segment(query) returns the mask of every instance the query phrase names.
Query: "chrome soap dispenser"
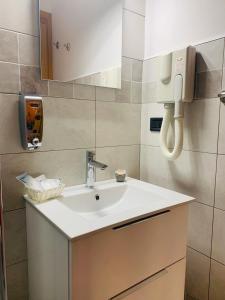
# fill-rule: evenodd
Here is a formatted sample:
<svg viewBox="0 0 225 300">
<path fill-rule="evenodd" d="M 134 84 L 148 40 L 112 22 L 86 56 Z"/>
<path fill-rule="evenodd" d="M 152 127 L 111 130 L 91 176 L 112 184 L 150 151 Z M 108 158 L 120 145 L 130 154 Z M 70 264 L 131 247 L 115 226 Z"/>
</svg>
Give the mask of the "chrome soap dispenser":
<svg viewBox="0 0 225 300">
<path fill-rule="evenodd" d="M 42 97 L 36 96 L 29 96 L 19 95 L 19 117 L 20 127 L 21 139 L 22 147 L 26 150 L 35 150 L 41 147 L 42 143 L 43 127 L 43 106 Z"/>
</svg>

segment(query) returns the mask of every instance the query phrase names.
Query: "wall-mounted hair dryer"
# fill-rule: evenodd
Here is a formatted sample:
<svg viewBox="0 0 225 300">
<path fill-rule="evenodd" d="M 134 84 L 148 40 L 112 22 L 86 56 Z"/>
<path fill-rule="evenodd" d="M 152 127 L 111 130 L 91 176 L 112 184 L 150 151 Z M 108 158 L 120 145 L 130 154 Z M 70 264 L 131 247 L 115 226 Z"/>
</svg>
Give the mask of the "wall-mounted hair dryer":
<svg viewBox="0 0 225 300">
<path fill-rule="evenodd" d="M 163 56 L 159 57 L 159 63 L 160 67 L 159 69 L 157 89 L 158 102 L 164 104 L 165 112 L 160 134 L 160 143 L 163 154 L 167 157 L 168 160 L 174 160 L 178 158 L 182 151 L 183 147 L 183 121 L 184 115 L 183 106 L 183 102 L 192 102 L 194 95 L 195 67 L 196 55 L 196 51 L 194 47 L 187 47 L 185 49 L 173 52 Z M 174 148 L 170 151 L 168 144 L 168 131 L 171 124 L 173 128 L 173 121 L 174 123 L 174 130 L 175 134 L 174 143 Z"/>
</svg>

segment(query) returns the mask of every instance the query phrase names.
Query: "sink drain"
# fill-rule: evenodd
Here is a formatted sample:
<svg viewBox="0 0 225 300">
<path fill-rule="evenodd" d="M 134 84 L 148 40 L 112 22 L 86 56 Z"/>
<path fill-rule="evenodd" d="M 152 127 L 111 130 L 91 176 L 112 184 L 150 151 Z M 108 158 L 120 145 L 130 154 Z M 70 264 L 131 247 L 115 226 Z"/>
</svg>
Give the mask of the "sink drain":
<svg viewBox="0 0 225 300">
<path fill-rule="evenodd" d="M 100 200 L 100 197 L 97 193 L 95 196 L 96 201 Z"/>
</svg>

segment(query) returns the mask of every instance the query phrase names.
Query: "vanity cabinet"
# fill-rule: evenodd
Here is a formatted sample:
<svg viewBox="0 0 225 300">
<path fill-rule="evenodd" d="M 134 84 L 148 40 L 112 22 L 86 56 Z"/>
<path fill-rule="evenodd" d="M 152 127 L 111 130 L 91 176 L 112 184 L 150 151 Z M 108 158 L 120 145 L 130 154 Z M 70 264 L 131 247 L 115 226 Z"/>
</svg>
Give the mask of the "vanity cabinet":
<svg viewBox="0 0 225 300">
<path fill-rule="evenodd" d="M 145 280 L 139 284 L 122 293 L 117 296 L 110 299 L 111 300 L 147 300 L 151 299 L 156 300 L 160 300 L 164 299 L 169 300 L 178 300 L 183 299 L 184 295 L 184 283 L 185 275 L 184 277 L 186 266 L 186 260 L 182 258 L 182 260 L 169 267 L 150 277 Z"/>
<path fill-rule="evenodd" d="M 29 290 L 30 300 L 147 300 L 151 299 L 158 300 L 183 300 L 184 294 L 186 245 L 187 225 L 187 205 L 180 206 L 151 215 L 144 216 L 78 238 L 74 240 L 69 239 L 34 208 L 27 202 L 27 219 Z"/>
</svg>

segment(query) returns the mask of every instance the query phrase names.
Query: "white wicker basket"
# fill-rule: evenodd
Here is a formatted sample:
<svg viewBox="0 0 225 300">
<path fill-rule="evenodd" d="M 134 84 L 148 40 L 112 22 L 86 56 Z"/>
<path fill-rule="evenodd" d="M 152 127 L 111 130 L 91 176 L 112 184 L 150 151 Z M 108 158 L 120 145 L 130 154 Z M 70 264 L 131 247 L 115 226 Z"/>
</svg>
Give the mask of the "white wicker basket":
<svg viewBox="0 0 225 300">
<path fill-rule="evenodd" d="M 28 187 L 25 187 L 26 191 L 26 194 L 34 201 L 40 203 L 48 200 L 51 199 L 59 197 L 62 193 L 66 185 L 61 183 L 57 188 L 50 189 L 46 191 L 42 192 L 35 190 L 32 189 Z"/>
</svg>

